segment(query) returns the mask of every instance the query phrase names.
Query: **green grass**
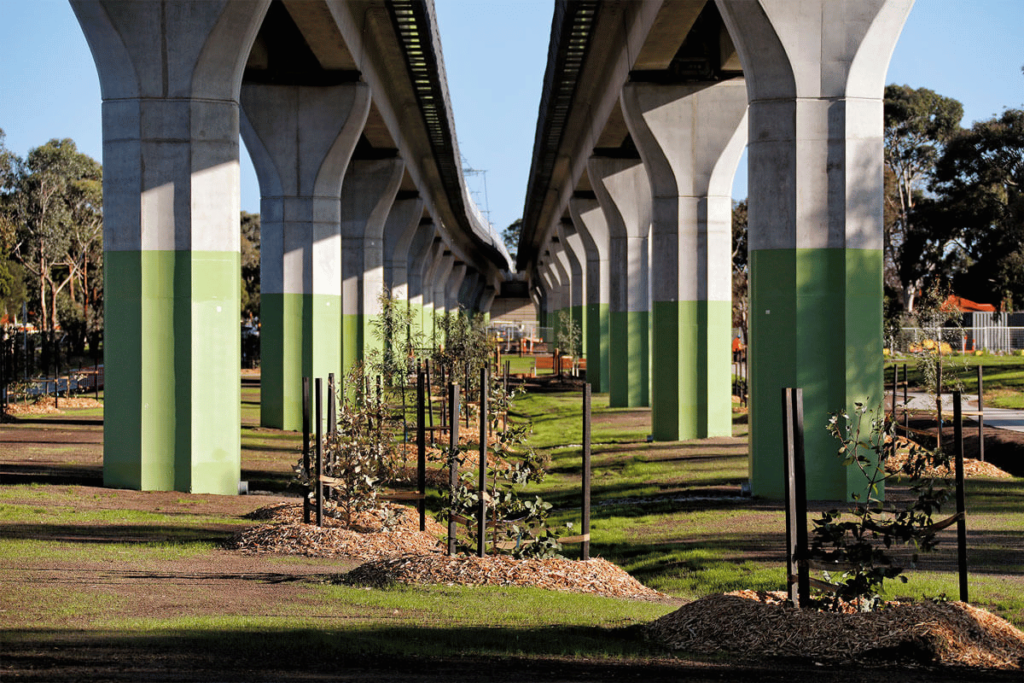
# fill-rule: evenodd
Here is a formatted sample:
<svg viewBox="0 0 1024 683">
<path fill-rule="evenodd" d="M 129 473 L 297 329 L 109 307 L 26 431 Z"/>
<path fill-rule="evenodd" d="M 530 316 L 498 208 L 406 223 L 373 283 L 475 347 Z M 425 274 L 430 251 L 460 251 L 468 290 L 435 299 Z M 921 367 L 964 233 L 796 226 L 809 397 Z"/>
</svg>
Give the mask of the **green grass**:
<svg viewBox="0 0 1024 683">
<path fill-rule="evenodd" d="M 746 424 L 735 424 L 736 439 L 710 442 L 646 443 L 646 426 L 594 428 L 592 453 L 592 553 L 616 563 L 650 587 L 687 600 L 738 589 L 781 590 L 784 585 L 784 513 L 779 503 L 738 498 L 740 484 L 747 479 Z M 967 482 L 972 600 L 1023 626 L 1024 613 L 1018 596 L 1024 593 L 1024 513 L 1019 503 L 1024 497 L 1024 479 L 972 479 Z M 534 420 L 534 444 L 550 456 L 550 472 L 544 481 L 529 490 L 555 505 L 552 522 L 580 524 L 581 451 L 579 445 L 580 394 L 530 394 L 516 403 L 517 416 Z M 955 538 L 953 530 L 948 531 L 929 569 L 909 570 L 910 584 L 892 583 L 890 590 L 899 595 L 958 595 L 955 568 Z M 595 421 L 627 412 L 607 408 L 607 395 L 595 395 L 593 405 Z"/>
<path fill-rule="evenodd" d="M 221 611 L 151 617 L 117 595 L 116 585 L 77 584 L 66 600 L 46 583 L 11 582 L 0 586 L 2 602 L 29 606 L 29 626 L 5 632 L 5 641 L 48 650 L 56 633 L 92 644 L 130 644 L 147 652 L 183 653 L 217 662 L 225 651 L 246 660 L 302 665 L 304 654 L 313 651 L 322 662 L 343 661 L 349 657 L 575 657 L 626 660 L 665 656 L 642 638 L 639 626 L 675 609 L 672 604 L 638 602 L 514 587 L 402 586 L 371 590 L 334 583 L 343 562 L 267 555 L 257 559 L 258 572 L 295 577 L 279 591 L 264 578 L 260 600 L 229 603 Z M 677 598 L 689 599 L 741 589 L 778 590 L 784 586 L 784 513 L 778 503 L 740 498 L 739 486 L 747 477 L 745 416 L 737 415 L 733 438 L 677 443 L 646 443 L 650 413 L 642 409 L 609 409 L 607 395 L 594 395 L 592 554 L 616 563 L 645 584 Z M 168 509 L 93 509 L 124 493 L 70 486 L 0 486 L 0 570 L 7 574 L 29 567 L 103 567 L 103 571 L 187 573 L 193 562 L 209 558 L 244 520 L 232 515 L 209 514 L 206 499 L 182 494 L 166 499 Z M 968 482 L 972 601 L 1024 627 L 1024 479 L 975 479 Z M 518 400 L 513 418 L 533 422 L 532 444 L 549 456 L 547 479 L 527 491 L 554 503 L 553 522 L 580 524 L 580 393 L 534 393 Z M 301 435 L 242 427 L 243 467 L 251 481 L 288 482 Z M 940 548 L 947 558 L 908 572 L 910 584 L 891 583 L 889 596 L 957 596 L 956 574 L 947 567 L 951 546 L 947 537 Z M 208 604 L 218 604 L 217 583 L 197 587 Z M 258 421 L 258 404 L 242 409 Z M 440 506 L 435 490 L 427 502 L 433 510 Z M 579 547 L 568 547 L 566 555 L 575 557 Z M 242 401 L 252 400 L 247 386 Z"/>
<path fill-rule="evenodd" d="M 984 365 L 983 374 L 985 404 L 992 407 L 1024 409 L 1024 357 L 985 354 L 981 356 L 967 355 L 956 355 L 945 357 L 943 369 L 945 384 L 951 386 L 955 377 L 961 382 L 965 393 L 976 394 L 978 389 L 977 366 Z M 887 382 L 891 382 L 891 364 L 908 362 L 908 377 L 910 384 L 924 390 L 922 374 L 913 358 L 886 361 Z"/>
</svg>

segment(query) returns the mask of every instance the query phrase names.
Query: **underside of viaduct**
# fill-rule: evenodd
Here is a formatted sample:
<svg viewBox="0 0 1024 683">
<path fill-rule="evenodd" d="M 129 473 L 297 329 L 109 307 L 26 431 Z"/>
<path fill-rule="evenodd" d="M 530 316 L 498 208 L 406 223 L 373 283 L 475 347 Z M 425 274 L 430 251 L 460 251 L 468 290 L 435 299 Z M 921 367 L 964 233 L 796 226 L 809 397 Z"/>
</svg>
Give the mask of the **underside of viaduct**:
<svg viewBox="0 0 1024 683">
<path fill-rule="evenodd" d="M 421 0 L 163 0 L 157 1 L 71 0 L 98 68 L 103 100 L 104 223 L 106 308 L 104 482 L 116 487 L 235 494 L 240 479 L 239 310 L 239 136 L 243 138 L 256 167 L 261 193 L 261 309 L 262 425 L 286 429 L 301 429 L 301 377 L 346 372 L 376 345 L 370 326 L 383 287 L 409 302 L 421 330 L 432 331 L 436 313 L 461 308 L 485 314 L 511 265 L 506 249 L 474 206 L 463 180 L 432 3 Z"/>
<path fill-rule="evenodd" d="M 589 380 L 617 406 L 650 406 L 655 440 L 691 439 L 731 435 L 731 188 L 742 151 L 748 149 L 749 272 L 750 472 L 753 494 L 779 499 L 783 495 L 781 388 L 802 387 L 805 399 L 808 495 L 818 499 L 842 499 L 861 492 L 864 485 L 835 458 L 836 446 L 822 427 L 830 411 L 880 403 L 882 396 L 882 97 L 888 62 L 913 0 L 672 0 L 641 2 L 557 2 L 517 261 L 548 321 L 568 309 L 583 329 Z"/>
<path fill-rule="evenodd" d="M 261 271 L 262 423 L 287 430 L 300 428 L 300 377 L 346 370 L 374 347 L 370 324 L 384 286 L 408 303 L 420 329 L 430 332 L 436 313 L 460 307 L 484 314 L 514 265 L 465 189 L 431 0 L 70 0 L 97 62 L 103 99 L 106 314 L 105 482 L 112 486 L 231 494 L 239 484 L 239 135 L 254 159 L 262 196 Z M 913 0 L 557 0 L 516 265 L 544 319 L 567 309 L 583 328 L 589 381 L 616 406 L 651 406 L 654 439 L 676 440 L 730 435 L 731 187 L 741 153 L 748 150 L 751 426 L 750 476 L 755 495 L 782 497 L 781 387 L 802 386 L 809 425 L 856 402 L 878 403 L 882 396 L 882 95 L 888 61 Z M 824 429 L 808 430 L 808 494 L 815 499 L 845 498 L 857 492 Z"/>
</svg>

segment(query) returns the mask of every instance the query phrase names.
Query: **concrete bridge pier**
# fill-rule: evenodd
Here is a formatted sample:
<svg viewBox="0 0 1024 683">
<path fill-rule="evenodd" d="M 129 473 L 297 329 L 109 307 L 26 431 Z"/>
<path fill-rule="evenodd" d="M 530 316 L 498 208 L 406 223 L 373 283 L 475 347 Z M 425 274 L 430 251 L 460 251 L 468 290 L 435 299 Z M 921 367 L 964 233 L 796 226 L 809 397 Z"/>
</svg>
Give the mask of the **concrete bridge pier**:
<svg viewBox="0 0 1024 683">
<path fill-rule="evenodd" d="M 422 218 L 424 202 L 418 195 L 414 197 L 398 197 L 393 203 L 384 228 L 383 256 L 384 260 L 384 283 L 393 297 L 409 302 L 409 262 L 410 252 Z"/>
<path fill-rule="evenodd" d="M 883 399 L 882 352 L 883 89 L 889 59 L 913 0 L 881 0 L 853 3 L 810 0 L 796 4 L 785 0 L 716 0 L 739 54 L 747 83 L 749 102 L 749 233 L 751 277 L 750 365 L 751 369 L 751 483 L 756 496 L 783 498 L 783 479 L 780 389 L 786 385 L 804 388 L 808 495 L 813 499 L 845 499 L 865 489 L 858 468 L 844 468 L 836 456 L 837 444 L 822 427 L 829 412 L 853 407 L 855 401 L 875 406 Z"/>
<path fill-rule="evenodd" d="M 431 277 L 427 282 L 428 289 L 432 297 L 432 329 L 438 344 L 445 342 L 441 325 L 441 316 L 448 312 L 447 303 L 447 283 L 455 263 L 455 255 L 449 250 L 449 245 L 442 245 L 443 249 L 438 264 Z"/>
<path fill-rule="evenodd" d="M 576 230 L 571 219 L 562 219 L 556 227 L 559 240 L 563 248 L 562 251 L 566 258 L 564 262 L 569 271 L 570 281 L 570 318 L 579 328 L 580 336 L 578 354 L 585 354 L 585 348 L 583 344 L 583 333 L 586 328 L 586 308 L 585 304 L 586 282 L 586 256 L 581 237 Z"/>
<path fill-rule="evenodd" d="M 383 256 L 382 247 L 384 227 L 399 189 L 406 163 L 398 156 L 381 159 L 355 159 L 351 161 L 342 188 L 341 209 L 342 259 L 342 373 L 346 374 L 374 350 L 380 350 L 380 343 L 372 332 L 372 321 L 379 312 L 378 298 L 383 287 Z"/>
<path fill-rule="evenodd" d="M 238 102 L 243 66 L 269 3 L 189 2 L 173 8 L 161 3 L 130 3 L 75 0 L 71 4 L 92 51 L 101 84 L 103 120 L 106 404 L 104 423 L 104 485 L 114 487 L 237 495 L 240 472 L 239 356 L 240 352 Z"/>
<path fill-rule="evenodd" d="M 609 241 L 607 222 L 596 198 L 586 197 L 573 197 L 569 203 L 570 213 L 576 230 L 582 241 L 586 256 L 586 292 L 585 296 L 586 312 L 586 323 L 583 332 L 585 354 L 587 358 L 587 378 L 596 392 L 609 392 L 609 319 L 610 285 L 608 257 Z"/>
<path fill-rule="evenodd" d="M 435 342 L 435 327 L 434 280 L 436 274 L 441 266 L 446 248 L 442 238 L 435 232 L 432 244 L 428 252 L 421 278 L 422 316 L 421 320 L 424 345 L 429 346 Z"/>
<path fill-rule="evenodd" d="M 651 259 L 651 388 L 652 432 L 655 439 L 669 441 L 732 435 L 731 382 L 731 191 L 735 171 L 746 142 L 747 92 L 741 78 L 723 81 L 677 84 L 629 83 L 623 88 L 622 106 L 628 128 L 647 169 L 652 193 Z"/>
<path fill-rule="evenodd" d="M 455 314 L 459 312 L 461 302 L 459 296 L 460 291 L 467 272 L 467 265 L 461 261 L 455 261 L 453 265 L 445 286 L 445 294 L 446 308 L 450 313 Z M 465 312 L 468 316 L 468 307 Z"/>
<path fill-rule="evenodd" d="M 607 223 L 609 235 L 610 316 L 609 321 L 609 400 L 611 407 L 636 407 L 649 405 L 649 356 L 648 239 L 651 220 L 651 193 L 646 171 L 640 159 L 593 156 L 588 163 L 588 174 Z"/>
<path fill-rule="evenodd" d="M 563 244 L 555 238 L 549 246 L 550 255 L 549 257 L 553 275 L 557 284 L 557 305 L 553 308 L 552 335 L 553 343 L 555 347 L 561 348 L 560 336 L 564 331 L 562 316 L 563 311 L 571 316 L 571 304 L 572 284 L 568 261 Z"/>
<path fill-rule="evenodd" d="M 465 310 L 467 314 L 471 317 L 479 313 L 478 303 L 480 294 L 483 287 L 483 279 L 480 273 L 476 270 L 472 268 L 467 268 L 466 274 L 459 288 L 457 295 L 457 301 Z"/>
<path fill-rule="evenodd" d="M 420 338 L 416 345 L 423 345 L 427 343 L 424 325 L 424 291 L 423 284 L 425 272 L 433 265 L 435 229 L 433 223 L 426 219 L 422 219 L 417 227 L 410 246 L 406 265 L 409 307 L 413 336 Z"/>
<path fill-rule="evenodd" d="M 485 283 L 481 290 L 478 303 L 478 309 L 483 316 L 485 324 L 490 324 L 490 312 L 495 298 L 498 292 L 498 287 Z"/>
<path fill-rule="evenodd" d="M 294 431 L 302 428 L 302 377 L 324 377 L 341 369 L 342 334 L 340 199 L 343 179 L 369 111 L 370 97 L 367 85 L 355 83 L 326 87 L 250 84 L 242 85 L 242 134 L 257 172 L 261 190 L 261 425 Z"/>
<path fill-rule="evenodd" d="M 383 235 L 384 283 L 391 297 L 398 300 L 398 305 L 411 312 L 408 264 L 411 245 L 418 229 L 423 212 L 424 200 L 417 194 L 413 196 L 402 196 L 401 191 L 393 203 L 386 222 Z M 409 342 L 413 330 L 409 329 L 401 334 L 401 338 L 397 342 L 403 345 Z"/>
</svg>

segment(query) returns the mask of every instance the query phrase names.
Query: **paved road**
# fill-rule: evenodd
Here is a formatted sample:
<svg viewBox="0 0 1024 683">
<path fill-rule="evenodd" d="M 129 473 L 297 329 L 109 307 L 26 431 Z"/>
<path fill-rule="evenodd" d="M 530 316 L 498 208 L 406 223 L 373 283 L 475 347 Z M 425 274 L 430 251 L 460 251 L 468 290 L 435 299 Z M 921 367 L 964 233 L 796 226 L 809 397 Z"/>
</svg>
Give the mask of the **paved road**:
<svg viewBox="0 0 1024 683">
<path fill-rule="evenodd" d="M 1024 432 L 1024 410 L 984 407 L 984 416 L 985 426 Z M 910 409 L 935 410 L 935 399 L 927 394 L 917 392 L 909 394 L 909 405 Z M 967 411 L 978 411 L 978 399 L 977 395 L 964 394 L 962 398 L 962 410 Z M 953 398 L 951 394 L 943 394 L 943 410 L 951 413 L 953 409 Z"/>
</svg>

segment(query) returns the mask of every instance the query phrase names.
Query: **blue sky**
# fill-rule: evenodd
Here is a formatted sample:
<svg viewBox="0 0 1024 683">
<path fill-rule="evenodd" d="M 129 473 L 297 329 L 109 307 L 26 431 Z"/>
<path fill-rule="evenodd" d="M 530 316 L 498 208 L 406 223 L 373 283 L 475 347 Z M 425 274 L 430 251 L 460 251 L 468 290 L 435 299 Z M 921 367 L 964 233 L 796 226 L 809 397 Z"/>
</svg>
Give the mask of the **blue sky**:
<svg viewBox="0 0 1024 683">
<path fill-rule="evenodd" d="M 488 172 L 466 178 L 472 192 L 499 231 L 521 215 L 528 178 L 553 5 L 552 0 L 435 0 L 460 148 L 469 166 Z M 0 0 L 0 127 L 7 133 L 6 146 L 20 155 L 52 138 L 71 137 L 82 151 L 101 161 L 100 92 L 91 54 L 66 0 Z M 891 62 L 887 81 L 932 89 L 964 103 L 964 125 L 1000 113 L 1005 107 L 1024 107 L 1024 0 L 917 0 Z M 242 162 L 242 209 L 259 211 L 259 188 L 247 157 Z M 741 166 L 733 194 L 738 199 L 746 196 L 745 167 Z"/>
</svg>

